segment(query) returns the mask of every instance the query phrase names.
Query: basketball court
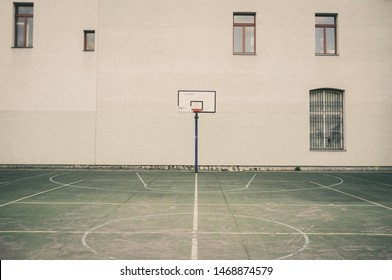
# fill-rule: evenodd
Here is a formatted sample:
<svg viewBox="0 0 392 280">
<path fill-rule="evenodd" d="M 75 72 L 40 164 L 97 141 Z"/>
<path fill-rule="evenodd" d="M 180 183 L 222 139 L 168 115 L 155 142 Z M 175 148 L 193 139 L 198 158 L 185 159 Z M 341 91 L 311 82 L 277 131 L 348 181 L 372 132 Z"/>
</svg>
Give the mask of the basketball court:
<svg viewBox="0 0 392 280">
<path fill-rule="evenodd" d="M 153 260 L 233 260 L 277 260 L 388 260 L 392 259 L 392 172 L 213 172 L 167 171 L 55 169 L 0 169 L 0 259 L 5 260 L 17 259 L 102 260 L 116 259 Z"/>
</svg>

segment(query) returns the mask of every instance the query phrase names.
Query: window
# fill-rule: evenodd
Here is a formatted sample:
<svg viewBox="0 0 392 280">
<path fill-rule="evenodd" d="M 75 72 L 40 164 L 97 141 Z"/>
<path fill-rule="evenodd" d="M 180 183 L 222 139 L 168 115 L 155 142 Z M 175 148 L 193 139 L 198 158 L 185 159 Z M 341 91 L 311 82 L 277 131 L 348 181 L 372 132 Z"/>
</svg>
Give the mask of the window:
<svg viewBox="0 0 392 280">
<path fill-rule="evenodd" d="M 255 13 L 233 13 L 233 54 L 256 54 L 256 40 L 255 31 L 256 33 Z"/>
<path fill-rule="evenodd" d="M 315 21 L 315 54 L 337 54 L 337 38 L 336 33 L 337 25 L 336 23 L 337 15 L 320 14 L 316 14 Z"/>
<path fill-rule="evenodd" d="M 14 3 L 15 17 L 15 34 L 14 47 L 21 48 L 33 48 L 33 10 L 34 8 L 33 3 Z"/>
<path fill-rule="evenodd" d="M 94 51 L 95 49 L 95 31 L 93 30 L 85 30 L 84 33 L 84 51 Z"/>
<path fill-rule="evenodd" d="M 310 150 L 344 150 L 343 131 L 343 90 L 325 88 L 323 89 L 310 90 Z"/>
</svg>

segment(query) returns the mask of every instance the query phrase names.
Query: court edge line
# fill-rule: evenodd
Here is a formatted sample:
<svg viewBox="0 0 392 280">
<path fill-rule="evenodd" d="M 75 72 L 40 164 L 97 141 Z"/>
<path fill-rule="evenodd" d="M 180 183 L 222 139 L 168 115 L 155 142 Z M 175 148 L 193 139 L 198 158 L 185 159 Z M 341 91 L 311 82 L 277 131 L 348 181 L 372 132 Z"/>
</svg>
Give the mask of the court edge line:
<svg viewBox="0 0 392 280">
<path fill-rule="evenodd" d="M 347 193 L 343 191 L 332 188 L 334 186 L 336 186 L 341 184 L 344 182 L 343 179 L 336 176 L 335 176 L 324 174 L 326 176 L 331 177 L 336 179 L 341 180 L 341 182 L 328 186 L 323 185 L 312 181 L 309 181 L 309 182 L 319 186 L 321 186 L 330 190 L 346 195 L 357 199 L 374 205 L 390 210 L 392 210 L 392 208 L 378 203 L 376 202 L 371 201 L 358 196 Z"/>
<path fill-rule="evenodd" d="M 274 235 L 307 235 L 334 236 L 381 236 L 392 237 L 392 233 L 366 233 L 344 232 L 282 232 L 273 232 Z M 0 234 L 3 233 L 20 233 L 33 234 L 37 233 L 56 234 L 54 233 L 63 234 L 79 234 L 86 233 L 83 231 L 78 231 L 44 230 L 25 230 L 27 231 L 19 230 L 0 230 Z M 168 230 L 146 231 L 97 231 L 89 232 L 89 234 L 130 234 L 128 235 L 137 234 L 161 234 L 167 231 L 173 231 L 173 229 L 166 229 Z M 271 232 L 222 232 L 205 232 L 199 231 L 198 234 L 205 235 L 237 235 L 241 234 L 246 235 L 272 235 Z M 189 232 L 189 229 L 180 229 L 176 231 L 185 232 Z"/>
<path fill-rule="evenodd" d="M 198 176 L 196 172 L 195 175 L 195 188 L 194 193 L 195 191 L 194 198 L 194 202 L 193 221 L 192 239 L 191 256 L 191 260 L 197 260 L 198 258 L 198 235 L 197 237 L 198 231 Z"/>
<path fill-rule="evenodd" d="M 15 200 L 1 205 L 0 206 L 1 207 L 15 203 L 26 199 L 40 195 L 46 193 L 57 190 L 62 188 L 67 187 L 71 185 L 76 184 L 85 180 L 79 180 L 68 184 L 64 184 L 58 187 L 57 187 L 44 191 L 31 195 Z"/>
<path fill-rule="evenodd" d="M 73 201 L 29 201 L 25 202 L 16 202 L 16 204 L 27 204 L 48 205 L 52 204 L 65 205 L 116 205 L 125 204 L 122 202 L 83 202 L 77 201 L 79 202 Z M 345 205 L 343 204 L 284 204 L 272 204 L 272 206 L 285 207 L 378 207 L 378 205 L 350 204 Z M 262 204 L 230 204 L 236 206 L 241 206 L 262 207 L 268 205 L 267 203 Z M 227 206 L 227 204 L 218 204 L 207 203 L 198 205 L 202 206 Z M 155 205 L 170 206 L 174 204 L 170 203 L 150 203 L 150 205 Z M 133 205 L 144 205 L 146 204 L 135 202 L 124 203 L 126 204 Z M 181 204 L 175 204 L 178 206 L 190 206 L 194 204 L 183 203 Z"/>
</svg>

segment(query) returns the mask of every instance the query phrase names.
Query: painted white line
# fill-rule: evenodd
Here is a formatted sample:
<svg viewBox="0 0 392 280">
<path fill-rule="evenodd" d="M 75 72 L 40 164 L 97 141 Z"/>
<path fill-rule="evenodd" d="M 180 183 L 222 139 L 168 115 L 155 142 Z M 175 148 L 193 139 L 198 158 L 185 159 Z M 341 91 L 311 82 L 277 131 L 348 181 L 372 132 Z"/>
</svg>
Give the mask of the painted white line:
<svg viewBox="0 0 392 280">
<path fill-rule="evenodd" d="M 46 173 L 33 176 L 25 177 L 12 180 L 1 182 L 0 181 L 0 185 L 7 184 L 7 183 L 11 183 L 23 180 L 39 177 L 47 175 L 54 173 L 55 172 L 48 172 L 50 173 Z"/>
<path fill-rule="evenodd" d="M 12 230 L 2 230 L 4 231 L 0 231 L 0 233 L 16 233 L 35 234 L 73 234 L 81 234 L 85 232 L 81 231 L 69 231 L 51 230 Z"/>
<path fill-rule="evenodd" d="M 338 232 L 332 232 L 328 233 L 320 232 L 273 232 L 275 233 L 267 232 L 240 232 L 242 233 L 234 232 L 199 232 L 200 235 L 204 234 L 207 235 L 240 235 L 238 234 L 245 235 L 298 235 L 312 235 L 333 236 L 392 236 L 392 233 L 364 233 Z"/>
<path fill-rule="evenodd" d="M 138 176 L 144 187 L 145 188 L 147 188 L 147 185 L 142 178 L 138 173 L 135 174 Z"/>
<path fill-rule="evenodd" d="M 374 175 L 387 177 L 389 178 L 392 178 L 392 173 L 387 173 L 389 174 L 382 173 L 384 174 L 376 174 Z"/>
<path fill-rule="evenodd" d="M 65 184 L 54 180 L 54 178 L 55 178 L 62 175 L 69 174 L 67 173 L 59 173 L 61 174 L 57 174 L 53 176 L 52 176 L 49 178 L 50 182 L 54 183 L 55 184 L 63 186 Z"/>
<path fill-rule="evenodd" d="M 340 182 L 329 186 L 326 186 L 315 182 L 309 181 L 310 182 L 316 185 L 321 186 L 330 190 L 346 195 L 357 199 L 374 205 L 390 210 L 392 210 L 392 208 L 369 200 L 343 191 L 332 188 L 334 186 L 335 186 L 339 185 L 343 183 L 343 179 L 340 178 L 335 176 L 325 174 L 323 175 L 327 176 L 341 180 Z"/>
<path fill-rule="evenodd" d="M 294 252 L 291 253 L 279 258 L 277 258 L 277 260 L 281 260 L 284 259 L 289 258 L 303 251 L 308 247 L 310 242 L 309 238 L 306 233 L 295 227 L 284 223 L 272 220 L 264 219 L 264 220 L 273 222 L 290 228 L 298 232 L 298 234 L 302 236 L 304 240 L 304 242 L 303 246 Z"/>
<path fill-rule="evenodd" d="M 322 187 L 328 187 L 328 188 L 340 185 L 345 181 L 342 178 L 326 174 L 322 174 L 325 176 L 331 177 L 339 180 L 340 181 L 336 183 L 331 185 L 326 186 L 312 181 L 309 181 L 310 183 L 315 184 Z"/>
<path fill-rule="evenodd" d="M 111 224 L 119 223 L 120 222 L 122 223 L 127 220 L 132 220 L 136 219 L 149 217 L 172 216 L 192 215 L 192 213 L 166 213 L 164 214 L 156 214 L 140 216 L 135 216 L 130 218 L 124 219 L 115 220 L 106 222 L 91 229 L 85 232 L 81 240 L 83 246 L 95 254 L 98 254 L 98 251 L 93 248 L 89 245 L 87 241 L 87 237 L 91 234 L 119 234 L 117 233 L 126 234 L 161 234 L 166 232 L 170 232 L 177 231 L 182 233 L 187 234 L 191 233 L 191 229 L 158 229 L 154 231 L 149 230 L 145 231 L 139 231 L 135 232 L 129 231 L 112 231 L 98 230 Z M 256 220 L 269 222 L 287 227 L 294 230 L 294 236 L 300 235 L 304 240 L 304 244 L 299 248 L 293 252 L 284 256 L 278 259 L 283 259 L 288 258 L 297 254 L 301 252 L 307 248 L 310 242 L 308 236 L 303 232 L 299 229 L 293 226 L 280 222 L 263 218 L 251 216 L 242 215 L 238 215 L 237 217 L 244 218 L 256 219 Z M 211 216 L 215 215 L 220 216 L 232 216 L 227 214 L 207 213 L 203 213 L 199 215 Z M 212 234 L 217 234 L 223 236 L 228 232 L 226 231 L 220 231 L 218 232 L 212 232 Z M 271 232 L 259 232 L 259 234 L 266 234 L 271 235 Z M 232 234 L 241 235 L 244 233 L 238 231 Z M 282 232 L 281 235 L 286 235 L 290 236 L 290 233 Z M 197 257 L 197 249 L 195 252 L 195 257 Z M 252 232 L 244 232 L 247 233 L 258 233 Z M 192 233 L 196 231 L 193 228 Z M 110 256 L 108 257 L 115 259 L 114 257 Z M 209 234 L 205 232 L 204 234 Z"/>
<path fill-rule="evenodd" d="M 392 184 L 389 184 L 375 181 L 369 180 L 364 179 L 356 177 L 345 175 L 342 174 L 341 176 L 342 176 L 354 179 L 363 181 L 371 183 L 383 185 L 388 186 L 392 186 Z"/>
<path fill-rule="evenodd" d="M 67 202 L 61 202 L 57 201 L 49 202 L 41 202 L 35 201 L 25 202 L 21 201 L 23 202 L 16 202 L 17 204 L 21 204 L 40 205 L 121 205 L 125 203 L 119 202 L 77 202 L 71 202 L 73 201 Z M 140 205 L 144 205 L 146 204 L 142 204 Z"/>
<path fill-rule="evenodd" d="M 1 205 L 0 206 L 1 207 L 15 203 L 26 199 L 40 195 L 46 193 L 59 189 L 70 186 L 71 185 L 76 184 L 83 181 L 84 180 L 80 180 L 67 184 L 62 185 L 58 187 L 57 187 L 44 191 L 27 196 L 7 203 L 5 203 Z"/>
<path fill-rule="evenodd" d="M 222 236 L 227 235 L 288 235 L 301 235 L 326 236 L 371 236 L 375 237 L 379 236 L 383 237 L 383 236 L 387 237 L 392 236 L 392 233 L 378 233 L 366 232 L 362 233 L 350 232 L 291 232 L 273 232 L 275 233 L 267 232 L 225 232 L 203 232 L 199 231 L 198 234 L 201 235 L 218 235 Z M 129 235 L 150 234 L 164 234 L 168 232 L 172 233 L 177 232 L 186 234 L 190 231 L 186 229 L 160 229 L 162 230 L 150 231 L 97 231 L 89 232 L 89 234 L 106 234 L 110 235 L 125 234 Z M 14 233 L 37 234 L 84 234 L 84 231 L 72 231 L 50 230 L 0 230 L 0 233 Z"/>
<path fill-rule="evenodd" d="M 357 207 L 361 208 L 363 207 L 367 208 L 372 207 L 378 207 L 377 205 L 363 204 L 276 204 L 272 203 L 250 204 L 239 204 L 241 203 L 235 204 L 229 204 L 233 206 L 256 207 L 263 207 L 267 206 L 276 207 L 332 207 L 330 208 L 337 207 Z M 16 202 L 16 204 L 44 205 L 121 205 L 125 203 L 122 202 L 87 202 L 61 201 L 63 202 L 57 201 L 22 201 L 20 202 Z M 199 204 L 199 206 L 222 206 L 227 207 L 227 204 L 223 204 L 217 203 L 216 204 L 210 203 Z M 174 203 L 149 203 L 149 205 L 160 206 L 172 206 Z M 126 204 L 135 206 L 139 205 L 144 206 L 144 203 L 132 202 L 127 202 Z M 185 203 L 176 204 L 176 206 L 193 206 L 193 204 Z"/>
<path fill-rule="evenodd" d="M 223 190 L 223 192 L 239 192 L 249 188 L 250 185 L 257 175 L 256 173 L 245 186 L 241 188 L 236 188 L 227 190 Z M 225 184 L 226 188 L 228 186 L 234 186 L 236 185 L 231 185 Z M 222 182 L 224 181 L 219 181 Z"/>
<path fill-rule="evenodd" d="M 254 193 L 278 193 L 289 192 L 304 191 L 318 189 L 324 188 L 320 186 L 318 187 L 300 188 L 296 189 L 292 189 L 276 190 L 254 190 L 247 192 L 247 194 Z M 236 190 L 231 191 L 229 190 L 224 192 L 240 193 L 242 193 Z M 313 182 L 307 181 L 309 184 L 309 182 L 311 183 Z"/>
<path fill-rule="evenodd" d="M 198 258 L 198 235 L 197 237 L 198 231 L 198 176 L 196 172 L 195 174 L 195 187 L 194 202 L 193 221 L 192 241 L 191 254 L 191 260 L 197 260 Z"/>
<path fill-rule="evenodd" d="M 138 173 L 135 174 L 139 177 L 139 178 L 143 185 L 145 189 L 153 190 L 154 191 L 158 191 L 169 192 L 171 191 L 157 188 L 151 188 L 149 187 Z"/>
<path fill-rule="evenodd" d="M 249 188 L 250 185 L 257 175 L 256 173 L 246 185 L 245 184 L 245 189 Z"/>
</svg>

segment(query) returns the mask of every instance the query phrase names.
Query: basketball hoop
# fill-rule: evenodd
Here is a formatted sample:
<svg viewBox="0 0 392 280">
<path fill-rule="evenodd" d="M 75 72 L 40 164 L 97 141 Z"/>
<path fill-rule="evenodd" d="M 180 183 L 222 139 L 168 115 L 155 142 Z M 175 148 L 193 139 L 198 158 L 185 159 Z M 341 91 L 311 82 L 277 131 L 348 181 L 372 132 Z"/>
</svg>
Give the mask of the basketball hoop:
<svg viewBox="0 0 392 280">
<path fill-rule="evenodd" d="M 199 113 L 203 111 L 201 108 L 192 108 L 192 112 L 195 113 Z"/>
<path fill-rule="evenodd" d="M 192 90 L 179 90 L 177 98 L 177 108 L 178 112 L 187 113 L 194 113 L 195 131 L 195 138 L 194 136 L 195 144 L 195 173 L 198 173 L 199 168 L 198 167 L 198 127 L 199 113 L 216 113 L 216 91 Z"/>
</svg>

